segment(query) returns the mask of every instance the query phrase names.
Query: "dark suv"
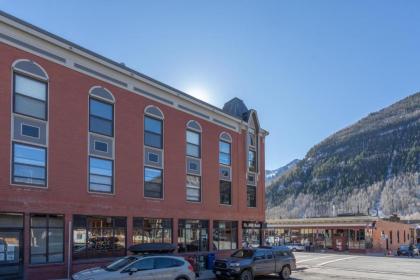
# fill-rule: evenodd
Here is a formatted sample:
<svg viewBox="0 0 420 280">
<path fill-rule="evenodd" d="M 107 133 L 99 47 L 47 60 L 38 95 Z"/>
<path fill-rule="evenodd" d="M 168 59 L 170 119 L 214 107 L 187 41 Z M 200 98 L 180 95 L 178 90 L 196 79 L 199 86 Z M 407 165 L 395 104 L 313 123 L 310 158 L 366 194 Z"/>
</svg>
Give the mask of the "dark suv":
<svg viewBox="0 0 420 280">
<path fill-rule="evenodd" d="M 256 276 L 273 274 L 274 273 L 279 275 L 283 279 L 289 279 L 292 270 L 296 269 L 296 260 L 294 255 L 289 248 L 282 246 L 276 246 L 270 247 L 263 247 L 248 249 L 241 249 L 232 254 L 230 258 L 224 259 L 216 259 L 213 271 L 217 278 L 218 279 L 229 279 L 252 280 Z"/>
</svg>

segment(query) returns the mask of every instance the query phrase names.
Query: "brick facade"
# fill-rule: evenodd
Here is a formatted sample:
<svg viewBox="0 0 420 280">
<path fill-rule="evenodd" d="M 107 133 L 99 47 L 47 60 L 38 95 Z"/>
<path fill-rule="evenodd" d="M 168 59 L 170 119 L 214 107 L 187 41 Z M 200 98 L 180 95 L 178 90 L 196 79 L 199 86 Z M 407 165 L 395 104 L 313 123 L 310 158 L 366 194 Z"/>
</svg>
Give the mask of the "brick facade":
<svg viewBox="0 0 420 280">
<path fill-rule="evenodd" d="M 247 207 L 247 126 L 238 121 L 238 130 L 234 130 L 171 106 L 124 89 L 116 85 L 77 71 L 36 54 L 0 41 L 0 158 L 0 213 L 24 213 L 23 242 L 23 260 L 24 278 L 29 279 L 41 279 L 66 277 L 72 230 L 70 226 L 74 214 L 108 216 L 119 216 L 127 218 L 126 247 L 132 244 L 133 217 L 172 218 L 172 241 L 177 244 L 178 226 L 178 219 L 201 219 L 209 221 L 209 240 L 212 240 L 213 221 L 217 220 L 238 221 L 238 242 L 240 247 L 242 236 L 242 221 L 264 222 L 265 217 L 264 192 L 264 134 L 258 134 L 259 147 L 258 162 L 260 173 L 257 182 L 257 207 L 253 208 Z M 48 124 L 49 128 L 47 160 L 48 186 L 44 188 L 11 184 L 11 170 L 12 154 L 11 150 L 12 88 L 13 63 L 20 59 L 28 59 L 40 65 L 48 75 Z M 89 90 L 95 86 L 100 86 L 109 90 L 115 96 L 115 129 L 114 194 L 88 193 L 88 156 L 89 110 L 88 106 Z M 144 109 L 150 105 L 156 106 L 164 113 L 164 196 L 162 200 L 143 198 L 143 141 Z M 30 247 L 30 213 L 63 214 L 65 219 L 64 234 L 64 259 L 63 263 L 33 265 L 29 263 Z M 202 126 L 202 177 L 202 200 L 198 203 L 186 202 L 186 174 L 185 139 L 186 125 L 189 120 L 196 120 Z M 228 132 L 232 138 L 232 204 L 228 206 L 219 204 L 219 137 L 222 132 Z M 72 271 L 106 262 L 107 260 L 72 261 Z"/>
</svg>

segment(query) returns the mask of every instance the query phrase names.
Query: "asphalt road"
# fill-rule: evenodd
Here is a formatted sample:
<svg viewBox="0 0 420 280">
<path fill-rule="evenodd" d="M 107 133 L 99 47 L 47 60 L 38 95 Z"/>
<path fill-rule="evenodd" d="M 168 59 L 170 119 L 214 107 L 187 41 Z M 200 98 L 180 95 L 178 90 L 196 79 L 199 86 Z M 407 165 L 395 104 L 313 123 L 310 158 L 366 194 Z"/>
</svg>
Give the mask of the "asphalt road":
<svg viewBox="0 0 420 280">
<path fill-rule="evenodd" d="M 394 257 L 371 256 L 361 255 L 336 254 L 316 253 L 301 253 L 297 252 L 295 255 L 297 259 L 297 270 L 292 273 L 292 280 L 327 280 L 331 279 L 338 280 L 346 280 L 350 279 L 365 280 L 420 280 L 420 258 Z M 258 277 L 258 280 L 278 280 L 278 277 Z"/>
</svg>

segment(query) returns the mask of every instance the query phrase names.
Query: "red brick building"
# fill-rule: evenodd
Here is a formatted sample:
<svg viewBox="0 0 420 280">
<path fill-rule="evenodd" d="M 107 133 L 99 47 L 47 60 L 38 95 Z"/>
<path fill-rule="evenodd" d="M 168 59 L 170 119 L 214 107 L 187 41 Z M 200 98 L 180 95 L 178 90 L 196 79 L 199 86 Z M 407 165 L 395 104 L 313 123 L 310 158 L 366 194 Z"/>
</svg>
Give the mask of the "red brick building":
<svg viewBox="0 0 420 280">
<path fill-rule="evenodd" d="M 264 137 L 268 134 L 260 126 L 256 111 L 247 109 L 241 100 L 236 98 L 226 103 L 222 110 L 142 74 L 4 13 L 0 13 L 0 180 L 0 279 L 38 279 L 59 278 L 84 267 L 97 265 L 127 254 L 127 249 L 131 244 L 145 242 L 173 242 L 181 253 L 238 249 L 244 241 L 260 243 L 261 227 L 264 220 Z"/>
</svg>

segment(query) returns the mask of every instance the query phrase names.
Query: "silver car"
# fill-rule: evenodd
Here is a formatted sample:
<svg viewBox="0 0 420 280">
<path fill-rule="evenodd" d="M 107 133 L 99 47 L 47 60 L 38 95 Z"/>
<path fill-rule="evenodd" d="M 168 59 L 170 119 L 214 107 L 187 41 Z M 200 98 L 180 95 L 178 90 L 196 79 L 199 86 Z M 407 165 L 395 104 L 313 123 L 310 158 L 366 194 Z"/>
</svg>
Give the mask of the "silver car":
<svg viewBox="0 0 420 280">
<path fill-rule="evenodd" d="M 195 273 L 193 268 L 190 263 L 183 258 L 169 255 L 134 255 L 122 258 L 105 267 L 98 267 L 80 271 L 72 276 L 72 280 L 120 280 L 124 279 L 135 280 L 195 280 Z"/>
</svg>

